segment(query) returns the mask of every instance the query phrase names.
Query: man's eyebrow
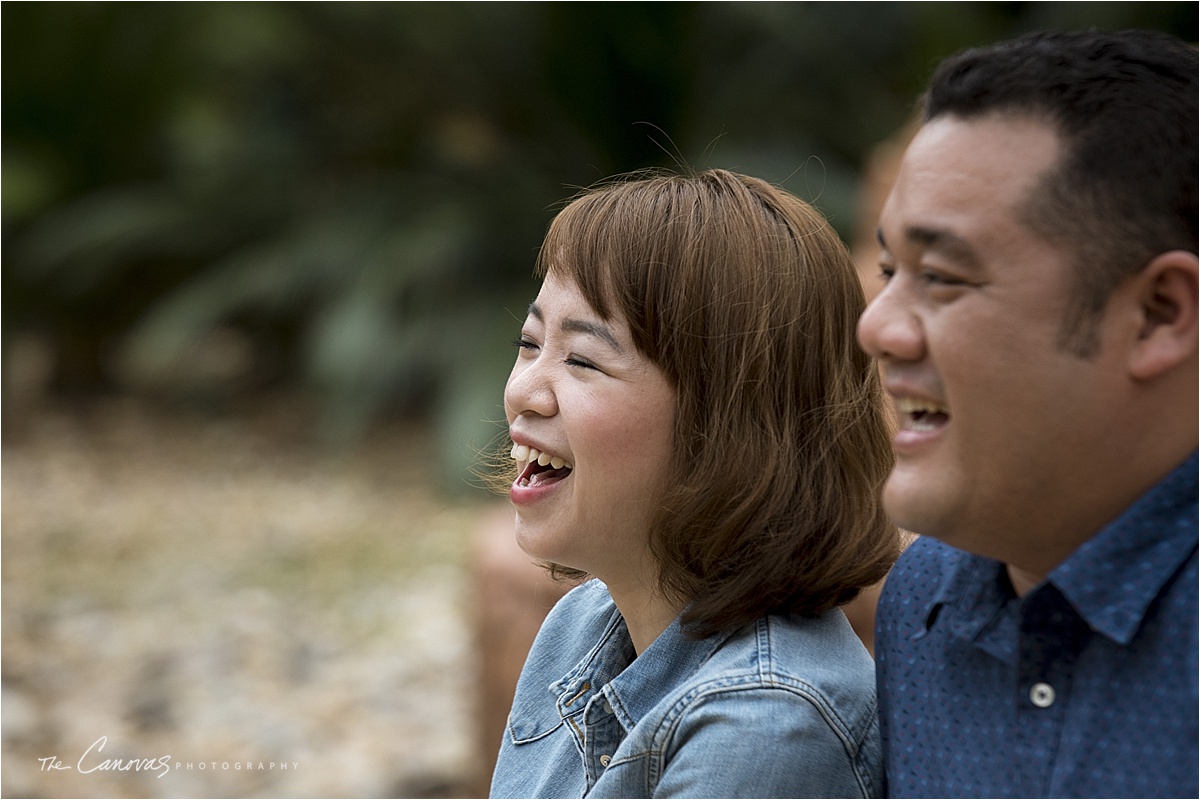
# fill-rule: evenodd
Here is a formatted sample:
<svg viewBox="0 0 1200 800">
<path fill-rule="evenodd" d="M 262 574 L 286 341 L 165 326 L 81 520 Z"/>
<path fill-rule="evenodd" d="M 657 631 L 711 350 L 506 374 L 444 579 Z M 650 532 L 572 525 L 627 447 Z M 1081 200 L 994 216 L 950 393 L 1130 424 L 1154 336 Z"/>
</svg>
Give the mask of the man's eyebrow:
<svg viewBox="0 0 1200 800">
<path fill-rule="evenodd" d="M 613 334 L 607 327 L 590 321 L 573 318 L 568 318 L 563 320 L 560 327 L 565 332 L 574 332 L 592 336 L 602 341 L 619 353 L 624 353 L 623 349 Z M 544 323 L 544 316 L 537 304 L 534 302 L 529 305 L 528 314 L 537 320 Z"/>
<path fill-rule="evenodd" d="M 961 266 L 970 269 L 980 269 L 980 263 L 976 251 L 967 240 L 948 230 L 915 225 L 903 229 L 903 238 L 925 250 L 946 256 Z M 876 229 L 876 239 L 883 250 L 890 251 L 881 227 Z"/>
</svg>

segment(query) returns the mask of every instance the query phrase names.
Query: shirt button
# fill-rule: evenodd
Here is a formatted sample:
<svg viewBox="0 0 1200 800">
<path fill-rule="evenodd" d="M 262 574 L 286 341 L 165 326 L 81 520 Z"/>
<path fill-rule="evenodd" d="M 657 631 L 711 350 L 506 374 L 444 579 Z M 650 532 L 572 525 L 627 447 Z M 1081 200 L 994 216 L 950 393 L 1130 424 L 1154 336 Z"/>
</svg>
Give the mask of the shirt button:
<svg viewBox="0 0 1200 800">
<path fill-rule="evenodd" d="M 1039 708 L 1048 708 L 1055 702 L 1055 692 L 1052 686 L 1043 682 L 1039 682 L 1032 685 L 1029 696 L 1032 703 Z"/>
<path fill-rule="evenodd" d="M 606 714 L 613 714 L 613 709 L 609 701 L 605 700 L 603 703 L 603 709 Z"/>
<path fill-rule="evenodd" d="M 601 766 L 606 768 L 610 764 L 611 760 L 611 756 L 607 755 L 601 755 L 599 759 Z"/>
</svg>

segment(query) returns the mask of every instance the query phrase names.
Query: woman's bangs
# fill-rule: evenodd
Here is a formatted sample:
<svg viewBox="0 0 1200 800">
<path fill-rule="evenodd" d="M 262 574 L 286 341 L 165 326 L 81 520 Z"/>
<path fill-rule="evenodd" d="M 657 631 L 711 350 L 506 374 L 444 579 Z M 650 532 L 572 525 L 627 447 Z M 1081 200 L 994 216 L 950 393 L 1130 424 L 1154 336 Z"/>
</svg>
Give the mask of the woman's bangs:
<svg viewBox="0 0 1200 800">
<path fill-rule="evenodd" d="M 619 249 L 618 244 L 628 241 L 626 235 L 629 211 L 612 196 L 617 191 L 609 189 L 584 196 L 572 202 L 557 215 L 551 224 L 538 259 L 537 276 L 544 277 L 551 272 L 570 279 L 577 285 L 591 307 L 603 320 L 611 319 L 614 312 L 613 305 L 622 294 L 617 290 L 633 279 L 628 262 L 629 255 Z"/>
</svg>

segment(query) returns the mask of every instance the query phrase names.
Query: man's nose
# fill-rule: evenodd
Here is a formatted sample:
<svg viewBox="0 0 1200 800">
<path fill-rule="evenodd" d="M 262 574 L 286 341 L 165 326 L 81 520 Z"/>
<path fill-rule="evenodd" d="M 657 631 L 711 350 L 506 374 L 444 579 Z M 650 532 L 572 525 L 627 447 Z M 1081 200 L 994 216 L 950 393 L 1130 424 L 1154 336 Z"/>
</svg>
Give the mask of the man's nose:
<svg viewBox="0 0 1200 800">
<path fill-rule="evenodd" d="M 899 285 L 897 278 L 893 278 L 867 307 L 860 318 L 857 329 L 857 336 L 861 347 L 874 358 L 881 361 L 898 360 L 919 360 L 924 357 L 924 332 L 920 321 L 909 300 Z"/>
</svg>

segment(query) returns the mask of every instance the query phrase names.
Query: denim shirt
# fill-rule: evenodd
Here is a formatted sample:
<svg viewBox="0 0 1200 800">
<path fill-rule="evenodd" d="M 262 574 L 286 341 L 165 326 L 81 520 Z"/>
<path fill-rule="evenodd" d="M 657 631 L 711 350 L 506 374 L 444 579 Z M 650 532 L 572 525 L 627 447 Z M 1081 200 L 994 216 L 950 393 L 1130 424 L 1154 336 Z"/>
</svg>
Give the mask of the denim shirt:
<svg viewBox="0 0 1200 800">
<path fill-rule="evenodd" d="M 603 583 L 593 579 L 568 593 L 549 614 L 533 645 L 519 681 L 491 786 L 492 797 L 871 797 L 881 792 L 883 775 L 874 690 L 874 663 L 839 609 L 814 618 L 768 616 L 733 633 L 698 640 L 685 636 L 678 619 L 636 658 L 626 625 Z"/>
</svg>

